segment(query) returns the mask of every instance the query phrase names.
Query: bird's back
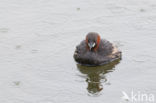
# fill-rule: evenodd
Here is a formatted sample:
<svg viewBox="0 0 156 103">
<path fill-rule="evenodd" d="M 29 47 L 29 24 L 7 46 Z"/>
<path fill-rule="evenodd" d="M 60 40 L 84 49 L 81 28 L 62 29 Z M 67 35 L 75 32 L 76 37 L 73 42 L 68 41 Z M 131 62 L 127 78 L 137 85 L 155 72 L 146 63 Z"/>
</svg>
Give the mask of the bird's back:
<svg viewBox="0 0 156 103">
<path fill-rule="evenodd" d="M 117 51 L 119 50 L 115 51 L 115 52 L 113 51 L 117 49 L 113 46 L 113 44 L 106 40 L 102 39 L 101 39 L 98 49 L 95 51 L 91 51 L 87 49 L 87 45 L 84 39 L 78 46 L 77 46 L 74 54 L 74 58 L 78 63 L 86 65 L 100 65 L 105 64 L 118 58 L 121 56 L 121 52 Z"/>
</svg>

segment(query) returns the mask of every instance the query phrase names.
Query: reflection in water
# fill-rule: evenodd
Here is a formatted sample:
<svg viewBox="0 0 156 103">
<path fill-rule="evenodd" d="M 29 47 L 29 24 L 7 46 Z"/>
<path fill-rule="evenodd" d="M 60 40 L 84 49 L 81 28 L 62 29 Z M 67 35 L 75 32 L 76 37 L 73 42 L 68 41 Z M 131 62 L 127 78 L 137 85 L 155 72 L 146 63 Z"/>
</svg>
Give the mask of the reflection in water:
<svg viewBox="0 0 156 103">
<path fill-rule="evenodd" d="M 114 61 L 105 65 L 101 66 L 91 67 L 83 66 L 79 64 L 77 64 L 78 71 L 79 70 L 82 74 L 86 74 L 87 76 L 86 81 L 88 84 L 88 85 L 87 89 L 89 93 L 94 94 L 98 94 L 103 88 L 102 83 L 101 85 L 102 81 L 106 82 L 107 80 L 105 76 L 105 74 L 113 71 L 113 69 L 115 66 L 116 65 L 121 61 L 119 60 L 115 60 L 117 61 Z"/>
</svg>

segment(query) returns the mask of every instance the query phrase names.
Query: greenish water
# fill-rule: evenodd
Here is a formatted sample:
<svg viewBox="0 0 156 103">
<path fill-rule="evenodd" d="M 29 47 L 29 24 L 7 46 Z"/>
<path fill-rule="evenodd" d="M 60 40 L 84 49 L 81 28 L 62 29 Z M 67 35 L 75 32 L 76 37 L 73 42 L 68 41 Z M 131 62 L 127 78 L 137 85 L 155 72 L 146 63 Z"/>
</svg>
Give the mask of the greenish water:
<svg viewBox="0 0 156 103">
<path fill-rule="evenodd" d="M 77 67 L 79 71 L 83 74 L 87 76 L 86 79 L 87 85 L 88 83 L 87 88 L 88 92 L 94 95 L 98 95 L 100 91 L 104 90 L 103 89 L 103 85 L 101 84 L 107 82 L 107 77 L 106 79 L 105 74 L 110 73 L 108 72 L 113 72 L 115 67 L 120 61 L 121 60 L 117 60 L 115 61 L 114 61 L 108 64 L 106 64 L 102 66 L 91 67 L 83 66 L 79 64 L 77 64 Z"/>
</svg>

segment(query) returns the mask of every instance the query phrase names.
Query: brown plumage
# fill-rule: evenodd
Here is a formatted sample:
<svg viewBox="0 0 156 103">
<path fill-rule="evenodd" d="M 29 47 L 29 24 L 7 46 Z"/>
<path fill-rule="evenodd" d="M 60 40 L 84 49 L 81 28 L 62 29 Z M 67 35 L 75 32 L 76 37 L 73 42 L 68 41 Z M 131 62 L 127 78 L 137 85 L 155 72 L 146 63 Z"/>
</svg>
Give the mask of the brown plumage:
<svg viewBox="0 0 156 103">
<path fill-rule="evenodd" d="M 111 43 L 108 41 L 104 39 L 101 39 L 98 33 L 92 32 L 91 32 L 87 34 L 86 39 L 81 42 L 76 48 L 74 55 L 74 57 L 75 61 L 83 65 L 93 66 L 102 65 L 108 63 L 117 59 L 121 59 L 121 51 L 118 51 L 117 47 L 116 47 Z"/>
</svg>

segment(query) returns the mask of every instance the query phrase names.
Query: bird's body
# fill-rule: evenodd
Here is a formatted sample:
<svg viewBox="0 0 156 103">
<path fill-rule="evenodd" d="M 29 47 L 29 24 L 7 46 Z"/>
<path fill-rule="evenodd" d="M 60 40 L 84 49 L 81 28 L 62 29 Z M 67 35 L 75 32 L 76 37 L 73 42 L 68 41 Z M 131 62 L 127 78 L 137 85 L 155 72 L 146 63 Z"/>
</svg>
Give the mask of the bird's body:
<svg viewBox="0 0 156 103">
<path fill-rule="evenodd" d="M 118 51 L 117 47 L 116 47 L 111 43 L 108 41 L 104 39 L 100 39 L 100 36 L 96 33 L 92 32 L 90 33 L 86 36 L 86 40 L 84 40 L 77 46 L 75 51 L 74 56 L 75 61 L 83 65 L 87 65 L 92 66 L 102 65 L 121 58 L 121 53 L 122 52 Z"/>
</svg>

